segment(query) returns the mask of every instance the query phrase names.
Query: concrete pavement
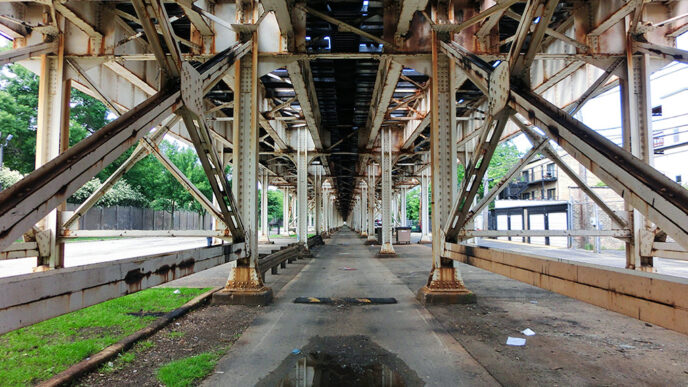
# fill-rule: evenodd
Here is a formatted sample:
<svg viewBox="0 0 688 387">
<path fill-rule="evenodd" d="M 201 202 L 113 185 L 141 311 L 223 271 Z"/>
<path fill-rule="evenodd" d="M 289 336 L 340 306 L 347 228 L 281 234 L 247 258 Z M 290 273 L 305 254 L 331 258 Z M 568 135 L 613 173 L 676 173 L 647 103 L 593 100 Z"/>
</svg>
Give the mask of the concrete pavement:
<svg viewBox="0 0 688 387">
<path fill-rule="evenodd" d="M 345 229 L 329 239 L 300 273 L 276 295 L 275 301 L 251 326 L 218 364 L 215 373 L 203 383 L 210 386 L 252 386 L 275 370 L 292 355 L 292 351 L 309 345 L 309 351 L 314 350 L 312 343 L 327 338 L 339 338 L 342 344 L 358 342 L 362 336 L 400 360 L 426 384 L 431 386 L 466 385 L 496 385 L 495 381 L 434 319 L 415 299 L 414 293 L 378 259 L 374 257 L 380 247 L 363 245 L 365 241 L 349 230 Z M 358 306 L 342 305 L 293 304 L 295 297 L 395 297 L 399 304 Z M 323 347 L 316 350 L 327 354 L 328 348 Z"/>
</svg>

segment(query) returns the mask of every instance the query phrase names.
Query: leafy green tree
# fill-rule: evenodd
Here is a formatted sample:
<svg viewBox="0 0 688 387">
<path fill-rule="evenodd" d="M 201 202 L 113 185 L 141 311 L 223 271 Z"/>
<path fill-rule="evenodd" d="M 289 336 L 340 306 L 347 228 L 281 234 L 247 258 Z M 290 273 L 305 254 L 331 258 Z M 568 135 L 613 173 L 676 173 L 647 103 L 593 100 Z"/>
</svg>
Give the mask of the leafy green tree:
<svg viewBox="0 0 688 387">
<path fill-rule="evenodd" d="M 108 207 L 113 206 L 123 206 L 146 207 L 149 201 L 139 192 L 131 187 L 124 179 L 120 179 L 115 185 L 108 190 L 105 194 L 96 204 L 98 206 Z M 101 186 L 101 181 L 97 178 L 93 178 L 73 194 L 67 201 L 70 203 L 79 204 L 84 202 L 97 188 Z"/>
<path fill-rule="evenodd" d="M 275 220 L 282 219 L 283 215 L 282 208 L 283 196 L 281 191 L 273 190 L 268 190 L 268 219 L 270 223 L 274 222 Z"/>
<path fill-rule="evenodd" d="M 5 151 L 5 162 L 9 168 L 25 174 L 35 170 L 35 154 L 38 104 L 38 91 L 39 77 L 22 66 L 17 64 L 5 66 L 0 74 L 0 130 L 4 136 L 12 133 L 13 137 Z M 77 90 L 72 89 L 70 107 L 70 132 L 69 139 L 70 147 L 102 127 L 110 121 L 108 109 L 99 101 Z"/>
<path fill-rule="evenodd" d="M 420 185 L 407 192 L 406 204 L 407 210 L 407 217 L 409 220 L 413 220 L 420 221 L 419 215 L 420 207 Z"/>
</svg>

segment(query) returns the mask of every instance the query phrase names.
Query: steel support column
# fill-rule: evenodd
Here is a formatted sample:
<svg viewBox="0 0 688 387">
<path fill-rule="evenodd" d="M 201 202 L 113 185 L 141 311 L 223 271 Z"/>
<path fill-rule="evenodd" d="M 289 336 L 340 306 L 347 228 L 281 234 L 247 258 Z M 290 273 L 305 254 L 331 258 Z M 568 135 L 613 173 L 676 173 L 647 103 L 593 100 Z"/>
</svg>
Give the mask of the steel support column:
<svg viewBox="0 0 688 387">
<path fill-rule="evenodd" d="M 268 195 L 269 175 L 267 170 L 262 170 L 261 173 L 261 228 L 260 239 L 264 241 L 269 241 L 268 213 Z"/>
<path fill-rule="evenodd" d="M 376 198 L 376 184 L 375 180 L 376 176 L 376 166 L 372 164 L 367 166 L 368 186 L 368 228 L 367 243 L 370 244 L 376 243 L 377 240 L 375 230 L 375 220 Z"/>
<path fill-rule="evenodd" d="M 60 44 L 57 56 L 41 55 L 41 72 L 39 82 L 39 89 L 36 142 L 36 156 L 35 163 L 36 169 L 52 160 L 69 147 L 69 123 L 70 81 L 65 78 L 64 57 L 64 46 Z M 49 230 L 50 238 L 50 256 L 40 257 L 37 265 L 41 267 L 60 268 L 64 266 L 64 258 L 63 243 L 58 243 L 57 238 L 61 225 L 59 213 L 66 209 L 64 201 L 56 209 L 52 211 L 37 224 L 41 230 Z"/>
<path fill-rule="evenodd" d="M 430 232 L 431 228 L 429 213 L 429 200 L 430 172 L 426 167 L 421 173 L 421 193 L 420 197 L 421 201 L 420 203 L 421 219 L 421 231 L 422 233 L 420 243 L 427 243 L 431 242 Z"/>
<path fill-rule="evenodd" d="M 315 226 L 315 234 L 320 235 L 322 231 L 322 171 L 319 167 L 315 172 L 314 181 L 314 200 Z"/>
<path fill-rule="evenodd" d="M 308 163 L 307 149 L 308 141 L 308 133 L 306 128 L 298 128 L 297 171 L 297 206 L 298 211 L 297 220 L 297 242 L 303 244 L 307 249 L 308 221 L 308 183 L 307 179 L 308 175 L 307 167 Z"/>
<path fill-rule="evenodd" d="M 406 198 L 407 192 L 407 187 L 401 187 L 400 192 L 400 214 L 401 226 L 406 228 L 407 224 L 407 202 Z"/>
<path fill-rule="evenodd" d="M 444 54 L 440 52 L 440 40 L 437 33 L 432 32 L 432 64 L 431 109 L 432 118 L 430 135 L 431 141 L 432 201 L 432 253 L 433 259 L 432 268 L 426 285 L 418 291 L 418 297 L 421 303 L 463 303 L 476 301 L 473 293 L 465 288 L 458 269 L 454 267 L 453 261 L 442 256 L 445 240 L 443 230 L 450 215 L 452 205 L 457 189 L 457 158 L 455 134 L 455 94 L 452 85 L 455 67 L 452 61 Z"/>
<path fill-rule="evenodd" d="M 282 205 L 283 213 L 283 218 L 282 222 L 283 226 L 281 233 L 283 235 L 289 235 L 289 228 L 288 230 L 289 224 L 289 187 L 285 187 L 282 191 L 283 191 L 283 201 Z"/>
<path fill-rule="evenodd" d="M 386 128 L 381 131 L 381 166 L 382 212 L 382 233 L 381 248 L 379 254 L 384 255 L 390 255 L 395 254 L 394 248 L 392 244 L 392 210 L 391 206 L 392 198 L 392 143 L 392 135 L 391 128 Z"/>
<path fill-rule="evenodd" d="M 361 184 L 361 236 L 366 237 L 368 236 L 368 224 L 369 220 L 368 197 L 367 187 L 366 183 L 362 181 Z"/>
<path fill-rule="evenodd" d="M 626 63 L 627 76 L 626 80 L 620 80 L 622 101 L 622 126 L 624 147 L 634 155 L 652 167 L 654 158 L 653 145 L 650 82 L 649 55 L 645 54 L 633 57 L 629 48 Z M 633 234 L 633 240 L 626 243 L 626 267 L 646 271 L 653 271 L 653 257 L 648 255 L 646 251 L 641 251 L 642 241 L 646 239 L 650 240 L 650 247 L 654 238 L 653 232 L 650 230 L 651 224 L 642 213 L 632 208 L 626 199 L 626 209 L 632 212 L 630 224 Z"/>
<path fill-rule="evenodd" d="M 247 257 L 237 260 L 237 266 L 231 269 L 225 291 L 231 295 L 225 298 L 232 303 L 267 304 L 272 298 L 272 290 L 264 285 L 258 269 L 259 252 L 258 248 L 257 189 L 259 129 L 258 118 L 258 44 L 257 33 L 253 32 L 249 34 L 243 33 L 239 35 L 243 41 L 252 40 L 251 56 L 240 59 L 236 67 L 234 98 L 233 157 L 233 174 L 232 189 L 246 234 Z"/>
</svg>

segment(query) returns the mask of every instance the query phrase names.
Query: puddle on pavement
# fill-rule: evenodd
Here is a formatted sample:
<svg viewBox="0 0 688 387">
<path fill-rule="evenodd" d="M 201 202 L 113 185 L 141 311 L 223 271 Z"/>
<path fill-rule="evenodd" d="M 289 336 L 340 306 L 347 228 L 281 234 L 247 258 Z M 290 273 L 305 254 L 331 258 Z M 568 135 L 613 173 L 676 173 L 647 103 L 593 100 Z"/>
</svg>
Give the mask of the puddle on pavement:
<svg viewBox="0 0 688 387">
<path fill-rule="evenodd" d="M 401 360 L 395 355 L 380 347 L 366 336 L 334 336 L 332 337 L 315 337 L 305 346 L 296 353 L 290 353 L 276 369 L 258 382 L 257 386 L 301 387 L 354 386 L 368 387 L 376 386 L 395 387 L 424 385 L 423 381 Z"/>
</svg>

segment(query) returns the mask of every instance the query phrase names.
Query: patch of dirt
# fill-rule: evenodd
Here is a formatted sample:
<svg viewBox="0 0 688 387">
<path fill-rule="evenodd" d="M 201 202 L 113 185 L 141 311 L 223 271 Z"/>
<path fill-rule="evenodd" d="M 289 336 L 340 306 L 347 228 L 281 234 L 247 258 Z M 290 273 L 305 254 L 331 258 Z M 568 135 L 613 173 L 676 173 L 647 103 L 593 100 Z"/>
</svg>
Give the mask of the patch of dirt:
<svg viewBox="0 0 688 387">
<path fill-rule="evenodd" d="M 504 386 L 534 385 L 688 385 L 688 337 L 684 335 L 579 301 L 467 265 L 460 265 L 465 284 L 477 295 L 477 304 L 465 305 L 430 306 L 428 310 L 457 341 L 494 377 Z M 418 260 L 409 258 L 383 262 L 414 292 L 422 286 L 427 278 L 427 272 L 418 271 Z M 524 347 L 506 346 L 508 336 L 527 339 Z M 520 332 L 528 327 L 537 334 L 527 337 Z"/>
<path fill-rule="evenodd" d="M 174 321 L 166 327 L 162 329 L 148 339 L 153 342 L 154 346 L 137 353 L 133 361 L 112 372 L 95 371 L 81 378 L 74 384 L 81 386 L 131 385 L 142 386 L 161 386 L 156 377 L 157 370 L 162 366 L 172 361 L 211 351 L 225 350 L 235 343 L 244 331 L 261 311 L 261 307 L 256 307 L 228 305 L 213 305 L 199 308 Z"/>
</svg>

